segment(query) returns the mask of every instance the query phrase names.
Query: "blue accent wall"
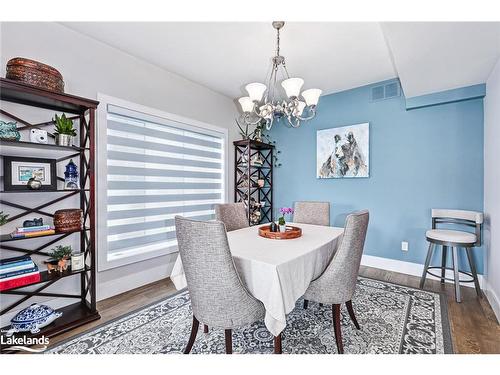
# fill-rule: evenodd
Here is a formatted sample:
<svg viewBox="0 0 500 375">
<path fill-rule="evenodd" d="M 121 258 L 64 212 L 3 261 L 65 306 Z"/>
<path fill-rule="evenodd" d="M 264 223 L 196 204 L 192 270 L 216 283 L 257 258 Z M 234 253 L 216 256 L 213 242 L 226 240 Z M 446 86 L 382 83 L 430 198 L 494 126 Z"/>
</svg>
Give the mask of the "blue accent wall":
<svg viewBox="0 0 500 375">
<path fill-rule="evenodd" d="M 413 109 L 456 102 L 474 99 L 483 98 L 486 94 L 486 84 L 479 84 L 470 86 L 438 92 L 430 94 L 418 96 L 416 97 L 406 98 L 406 109 Z"/>
<path fill-rule="evenodd" d="M 407 111 L 404 96 L 375 102 L 370 101 L 371 89 L 375 84 L 321 97 L 316 118 L 303 124 L 299 129 L 290 129 L 279 123 L 275 123 L 269 135 L 276 141 L 282 166 L 274 170 L 275 207 L 290 206 L 297 200 L 315 200 L 331 202 L 331 225 L 343 226 L 346 214 L 352 211 L 365 208 L 370 210 L 370 222 L 364 254 L 423 264 L 427 250 L 425 232 L 431 225 L 431 208 L 447 208 L 483 210 L 483 102 L 482 98 L 434 106 Z M 316 179 L 316 130 L 361 123 L 370 122 L 370 178 Z M 483 272 L 483 249 L 475 249 L 475 256 L 478 272 Z M 409 241 L 409 252 L 401 252 L 401 241 Z M 464 255 L 461 264 L 466 264 Z M 434 259 L 437 263 L 438 253 Z"/>
</svg>

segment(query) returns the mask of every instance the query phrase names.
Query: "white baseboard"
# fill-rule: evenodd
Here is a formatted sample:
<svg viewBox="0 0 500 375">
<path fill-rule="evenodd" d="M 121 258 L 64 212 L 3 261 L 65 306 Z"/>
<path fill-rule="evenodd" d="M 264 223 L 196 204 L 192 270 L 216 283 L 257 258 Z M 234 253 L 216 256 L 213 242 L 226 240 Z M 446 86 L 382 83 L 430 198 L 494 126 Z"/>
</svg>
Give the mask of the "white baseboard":
<svg viewBox="0 0 500 375">
<path fill-rule="evenodd" d="M 374 256 L 368 255 L 362 255 L 361 265 L 385 270 L 390 271 L 397 272 L 409 275 L 421 277 L 423 271 L 424 265 L 416 263 L 402 261 Z M 479 283 L 482 289 L 485 289 L 485 280 L 483 275 L 478 275 Z M 474 287 L 473 283 L 461 283 L 462 286 L 470 287 Z M 431 275 L 427 275 L 427 279 L 439 280 L 440 279 Z M 452 278 L 453 276 L 451 271 L 447 270 L 446 277 Z"/>
<path fill-rule="evenodd" d="M 488 282 L 486 277 L 485 281 L 485 285 L 486 283 L 484 290 L 486 296 L 489 302 L 491 307 L 494 312 L 499 323 L 500 321 L 500 299 L 496 294 L 494 290 Z"/>
</svg>

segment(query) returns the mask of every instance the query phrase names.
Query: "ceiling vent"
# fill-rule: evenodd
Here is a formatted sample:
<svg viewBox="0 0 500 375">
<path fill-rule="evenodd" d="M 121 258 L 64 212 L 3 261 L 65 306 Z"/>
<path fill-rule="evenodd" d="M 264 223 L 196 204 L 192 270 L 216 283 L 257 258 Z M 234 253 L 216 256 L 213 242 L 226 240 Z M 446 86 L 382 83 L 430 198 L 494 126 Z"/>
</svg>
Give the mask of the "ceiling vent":
<svg viewBox="0 0 500 375">
<path fill-rule="evenodd" d="M 400 85 L 398 81 L 382 85 L 372 87 L 371 92 L 371 100 L 372 102 L 389 99 L 401 96 L 401 90 Z"/>
</svg>

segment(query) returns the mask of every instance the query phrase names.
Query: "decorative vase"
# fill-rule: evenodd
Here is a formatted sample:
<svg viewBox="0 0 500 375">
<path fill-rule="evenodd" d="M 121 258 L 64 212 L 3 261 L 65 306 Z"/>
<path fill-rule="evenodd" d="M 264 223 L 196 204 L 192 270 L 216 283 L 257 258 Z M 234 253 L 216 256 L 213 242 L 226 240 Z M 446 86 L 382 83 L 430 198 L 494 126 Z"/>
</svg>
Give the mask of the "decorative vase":
<svg viewBox="0 0 500 375">
<path fill-rule="evenodd" d="M 77 167 L 74 163 L 72 159 L 70 159 L 70 162 L 66 165 L 64 174 L 65 178 L 65 181 L 64 188 L 70 190 L 74 190 L 79 188 L 78 179 L 78 174 Z"/>
<path fill-rule="evenodd" d="M 279 231 L 284 233 L 285 231 L 286 233 L 286 224 L 281 225 L 280 223 L 279 227 Z"/>
<path fill-rule="evenodd" d="M 270 226 L 270 231 L 273 232 L 278 232 L 278 228 L 277 224 L 273 221 L 271 221 Z"/>
<path fill-rule="evenodd" d="M 60 146 L 71 146 L 72 144 L 73 136 L 69 134 L 56 134 L 55 140 L 56 138 L 56 144 Z"/>
<path fill-rule="evenodd" d="M 20 133 L 17 129 L 17 123 L 15 122 L 10 122 L 0 121 L 0 139 L 5 140 L 15 141 L 19 141 L 21 137 Z"/>
</svg>

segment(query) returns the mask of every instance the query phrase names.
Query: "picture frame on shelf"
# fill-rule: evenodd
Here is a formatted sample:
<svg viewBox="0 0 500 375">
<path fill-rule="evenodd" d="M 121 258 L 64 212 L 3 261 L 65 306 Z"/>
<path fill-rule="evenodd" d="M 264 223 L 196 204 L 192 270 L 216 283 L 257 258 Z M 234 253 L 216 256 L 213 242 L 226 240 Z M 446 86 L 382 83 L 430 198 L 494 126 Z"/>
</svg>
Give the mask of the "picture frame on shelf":
<svg viewBox="0 0 500 375">
<path fill-rule="evenodd" d="M 28 183 L 32 177 L 41 182 L 41 186 L 38 190 L 53 191 L 57 190 L 56 160 L 54 159 L 37 158 L 10 156 L 4 156 L 3 159 L 4 181 L 4 190 L 8 191 L 29 190 Z"/>
</svg>

